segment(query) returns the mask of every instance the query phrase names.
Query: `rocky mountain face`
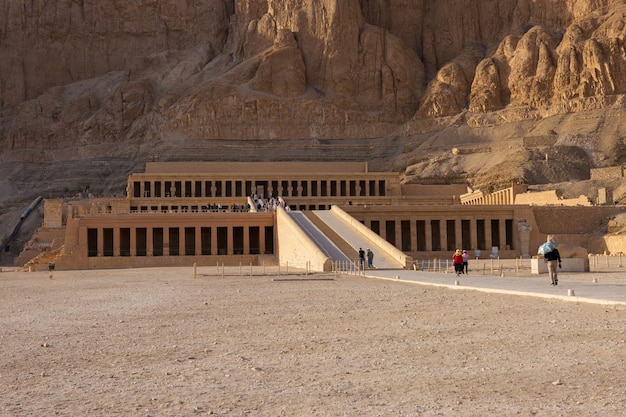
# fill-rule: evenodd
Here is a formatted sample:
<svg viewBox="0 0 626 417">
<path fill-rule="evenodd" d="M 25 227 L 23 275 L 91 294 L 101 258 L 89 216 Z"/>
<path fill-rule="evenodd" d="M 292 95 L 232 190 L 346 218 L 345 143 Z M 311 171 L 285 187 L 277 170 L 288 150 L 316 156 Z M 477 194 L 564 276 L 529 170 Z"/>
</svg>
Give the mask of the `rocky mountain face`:
<svg viewBox="0 0 626 417">
<path fill-rule="evenodd" d="M 557 0 L 428 0 L 407 2 L 403 0 L 243 0 L 125 2 L 121 1 L 6 1 L 2 7 L 0 103 L 6 118 L 2 135 L 6 158 L 42 162 L 59 159 L 56 151 L 71 143 L 90 150 L 73 155 L 76 159 L 110 153 L 111 144 L 123 144 L 137 152 L 137 145 L 153 146 L 174 136 L 181 140 L 241 139 L 262 140 L 297 138 L 339 139 L 388 136 L 391 125 L 400 128 L 410 119 L 431 119 L 466 114 L 484 115 L 515 107 L 506 118 L 536 118 L 613 105 L 625 90 L 624 1 L 596 0 L 561 1 Z"/>
<path fill-rule="evenodd" d="M 373 166 L 405 172 L 407 182 L 462 180 L 481 187 L 496 187 L 512 180 L 539 183 L 585 180 L 591 167 L 625 162 L 622 126 L 626 88 L 626 0 L 158 0 L 137 2 L 122 0 L 5 0 L 0 7 L 0 201 L 4 212 L 38 194 L 46 196 L 71 195 L 87 187 L 99 194 L 121 192 L 126 174 L 149 160 L 369 160 Z"/>
</svg>

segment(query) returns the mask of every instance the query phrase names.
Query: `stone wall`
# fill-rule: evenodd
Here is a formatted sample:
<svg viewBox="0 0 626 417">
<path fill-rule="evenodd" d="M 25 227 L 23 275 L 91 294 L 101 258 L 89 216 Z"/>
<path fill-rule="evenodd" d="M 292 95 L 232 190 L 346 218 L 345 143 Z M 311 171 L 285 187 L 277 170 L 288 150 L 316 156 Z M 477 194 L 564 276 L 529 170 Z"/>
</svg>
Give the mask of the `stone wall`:
<svg viewBox="0 0 626 417">
<path fill-rule="evenodd" d="M 450 196 L 461 195 L 467 192 L 467 186 L 463 184 L 435 185 L 409 184 L 405 184 L 401 186 L 401 192 L 403 196 L 442 196 L 449 199 Z"/>
<path fill-rule="evenodd" d="M 62 200 L 52 200 L 46 199 L 44 202 L 44 228 L 59 228 L 63 227 L 63 215 L 64 205 Z"/>
<path fill-rule="evenodd" d="M 261 173 L 269 175 L 279 173 L 286 173 L 290 174 L 307 172 L 316 173 L 322 172 L 329 173 L 333 172 L 342 173 L 356 173 L 369 172 L 369 168 L 367 162 L 342 162 L 338 163 L 328 162 L 288 162 L 282 161 L 279 163 L 271 162 L 186 162 L 147 162 L 145 170 L 145 174 L 169 174 L 173 173 L 180 174 L 198 173 L 203 174 L 211 173 L 226 174 L 235 173 L 240 175 L 244 173 Z"/>
<path fill-rule="evenodd" d="M 626 212 L 626 207 L 621 206 L 599 207 L 587 207 L 583 208 L 573 207 L 563 207 L 546 206 L 542 207 L 533 207 L 534 216 L 540 233 L 561 235 L 572 234 L 594 234 L 605 230 L 608 218 L 615 215 Z"/>
<path fill-rule="evenodd" d="M 550 191 L 528 192 L 516 195 L 515 200 L 515 204 L 544 206 L 547 205 L 570 206 L 591 206 L 591 203 L 586 196 L 582 195 L 577 198 L 567 199 L 563 199 L 559 197 L 556 190 L 548 190 Z"/>
<path fill-rule="evenodd" d="M 620 178 L 624 178 L 624 166 L 611 166 L 613 167 L 595 168 L 590 169 L 590 180 L 602 180 Z"/>
<path fill-rule="evenodd" d="M 589 253 L 614 255 L 619 254 L 626 254 L 626 235 L 608 235 L 606 236 L 594 236 L 589 239 Z"/>
<path fill-rule="evenodd" d="M 542 136 L 523 137 L 523 146 L 527 147 L 554 146 L 557 139 L 557 135 L 544 135 Z"/>
</svg>

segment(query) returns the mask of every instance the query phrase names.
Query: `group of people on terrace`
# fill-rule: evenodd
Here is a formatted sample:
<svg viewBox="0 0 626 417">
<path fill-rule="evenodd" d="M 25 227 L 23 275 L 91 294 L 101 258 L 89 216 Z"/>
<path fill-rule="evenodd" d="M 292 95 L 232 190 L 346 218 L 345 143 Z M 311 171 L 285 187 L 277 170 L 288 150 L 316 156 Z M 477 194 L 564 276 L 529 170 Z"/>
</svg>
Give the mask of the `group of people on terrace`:
<svg viewBox="0 0 626 417">
<path fill-rule="evenodd" d="M 207 204 L 206 206 L 202 206 L 202 212 L 224 212 L 228 211 L 233 212 L 249 212 L 252 207 L 248 204 L 234 204 L 230 206 L 219 204 Z"/>
<path fill-rule="evenodd" d="M 252 197 L 258 211 L 267 212 L 274 212 L 279 207 L 283 208 L 288 209 L 285 204 L 284 200 L 275 197 L 271 197 L 266 201 L 259 197 L 255 193 Z"/>
</svg>

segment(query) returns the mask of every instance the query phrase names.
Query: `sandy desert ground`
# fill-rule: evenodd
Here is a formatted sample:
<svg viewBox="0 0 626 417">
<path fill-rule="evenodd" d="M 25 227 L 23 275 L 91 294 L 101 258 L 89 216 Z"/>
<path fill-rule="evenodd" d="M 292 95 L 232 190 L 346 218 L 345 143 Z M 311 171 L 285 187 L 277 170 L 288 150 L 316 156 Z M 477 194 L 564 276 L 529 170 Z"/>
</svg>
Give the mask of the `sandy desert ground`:
<svg viewBox="0 0 626 417">
<path fill-rule="evenodd" d="M 195 280 L 189 268 L 56 272 L 50 280 L 48 272 L 0 272 L 0 416 L 427 416 L 626 416 L 626 308 L 437 288 L 351 276 L 263 274 L 250 276 L 199 268 Z"/>
</svg>

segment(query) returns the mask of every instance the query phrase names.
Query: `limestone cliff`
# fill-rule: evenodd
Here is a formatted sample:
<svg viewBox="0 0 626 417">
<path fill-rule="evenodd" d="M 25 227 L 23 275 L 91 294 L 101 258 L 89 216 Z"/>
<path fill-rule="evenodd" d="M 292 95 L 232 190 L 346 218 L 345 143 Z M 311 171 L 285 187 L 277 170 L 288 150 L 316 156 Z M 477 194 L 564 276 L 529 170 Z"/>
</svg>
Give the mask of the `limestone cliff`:
<svg viewBox="0 0 626 417">
<path fill-rule="evenodd" d="M 406 172 L 407 181 L 462 180 L 490 185 L 513 180 L 552 182 L 584 178 L 589 167 L 625 162 L 622 126 L 615 121 L 622 117 L 626 91 L 625 0 L 208 0 L 131 2 L 125 1 L 5 0 L 0 7 L 0 140 L 3 195 L 19 192 L 19 184 L 34 184 L 34 188 L 56 194 L 71 193 L 97 181 L 100 193 L 116 187 L 127 171 L 147 160 L 202 159 L 270 160 L 274 159 L 363 160 Z M 561 165 L 541 163 L 549 153 L 557 155 Z M 53 171 L 62 179 L 49 182 L 40 180 Z M 531 145 L 536 137 L 547 137 L 541 146 Z"/>
</svg>

